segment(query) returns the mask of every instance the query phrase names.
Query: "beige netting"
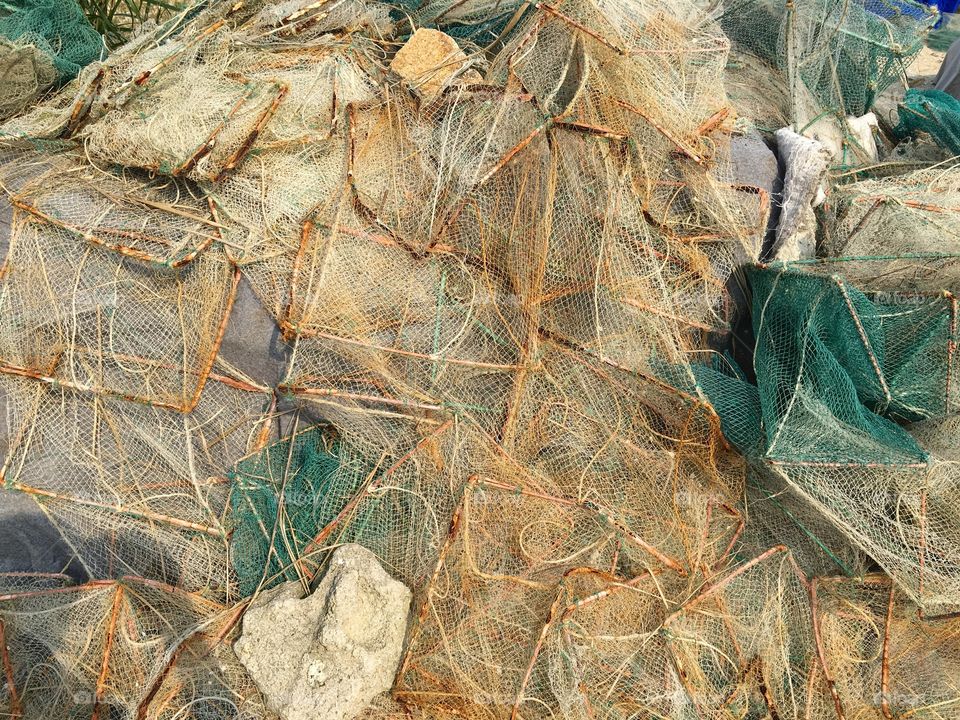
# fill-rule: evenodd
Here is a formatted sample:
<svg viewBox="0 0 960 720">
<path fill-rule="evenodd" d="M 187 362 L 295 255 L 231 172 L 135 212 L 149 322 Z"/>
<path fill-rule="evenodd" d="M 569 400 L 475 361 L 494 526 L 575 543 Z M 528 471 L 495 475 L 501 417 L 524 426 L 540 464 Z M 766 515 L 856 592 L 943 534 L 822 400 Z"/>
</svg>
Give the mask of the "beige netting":
<svg viewBox="0 0 960 720">
<path fill-rule="evenodd" d="M 569 718 L 664 717 L 743 717 L 758 713 L 781 717 L 826 716 L 817 657 L 806 580 L 783 549 L 776 547 L 696 589 L 671 573 L 654 572 L 627 578 L 583 566 L 568 569 L 573 556 L 553 554 L 571 551 L 559 521 L 536 568 L 532 555 L 504 565 L 485 565 L 493 537 L 484 530 L 488 514 L 532 509 L 545 500 L 495 495 L 479 489 L 467 497 L 433 583 L 435 596 L 428 596 L 401 669 L 396 696 L 402 700 L 445 709 L 466 717 Z M 465 616 L 464 604 L 446 592 L 450 582 L 465 583 L 471 598 L 483 599 L 489 610 L 480 617 Z M 547 517 L 561 518 L 554 509 Z"/>
<path fill-rule="evenodd" d="M 835 691 L 838 714 L 848 717 L 953 717 L 960 699 L 958 652 L 960 648 L 960 624 L 955 617 L 920 619 L 910 602 L 885 577 L 869 576 L 862 581 L 821 581 L 814 590 L 819 650 L 824 661 L 824 676 Z"/>
<path fill-rule="evenodd" d="M 597 570 L 581 568 L 566 573 L 526 667 L 514 705 L 516 716 L 524 718 L 548 717 L 553 707 L 568 718 L 625 717 L 635 714 L 653 717 L 675 717 L 689 705 L 678 675 L 671 662 L 665 641 L 659 631 L 676 590 L 675 583 L 666 578 L 644 574 L 627 581 Z"/>
<path fill-rule="evenodd" d="M 920 658 L 919 636 L 949 653 L 952 621 L 915 618 L 955 608 L 960 598 L 957 499 L 956 267 L 951 218 L 960 205 L 950 169 L 848 184 L 829 194 L 824 247 L 840 256 L 782 269 L 782 275 L 815 285 L 839 271 L 849 276 L 829 286 L 880 306 L 897 374 L 877 373 L 911 440 L 873 463 L 880 441 L 834 422 L 808 384 L 776 397 L 809 422 L 767 455 L 750 451 L 707 385 L 706 372 L 726 365 L 744 278 L 737 267 L 758 261 L 772 202 L 764 190 L 734 183 L 731 143 L 739 109 L 769 120 L 851 109 L 849 78 L 830 84 L 833 68 L 869 83 L 891 81 L 913 47 L 859 31 L 888 28 L 911 38 L 908 22 L 874 20 L 861 2 L 842 18 L 826 0 L 799 3 L 795 24 L 777 3 L 730 3 L 720 14 L 698 2 L 574 0 L 540 3 L 217 0 L 179 14 L 116 51 L 48 101 L 0 127 L 0 174 L 10 235 L 0 287 L 0 382 L 9 436 L 1 491 L 30 497 L 66 541 L 84 578 L 0 574 L 1 711 L 16 717 L 253 718 L 267 714 L 230 646 L 249 597 L 280 582 L 316 583 L 333 547 L 360 542 L 413 591 L 414 612 L 393 693 L 366 711 L 369 718 L 828 718 L 911 712 L 898 692 L 934 717 L 953 708 L 953 665 Z M 809 63 L 766 78 L 730 67 L 730 22 L 755 18 L 759 7 L 775 15 L 765 33 L 815 44 Z M 280 350 L 269 388 L 235 369 L 219 353 L 228 329 L 253 357 Z M 851 462 L 810 462 L 820 445 L 848 441 L 864 452 Z M 743 416 L 760 413 L 746 392 L 725 398 Z M 891 580 L 856 580 L 879 565 Z M 802 295 L 776 295 L 780 305 L 803 306 Z"/>
<path fill-rule="evenodd" d="M 960 234 L 956 222 L 956 211 L 960 206 L 960 170 L 954 167 L 933 168 L 882 179 L 862 181 L 839 187 L 834 202 L 838 221 L 829 227 L 830 233 L 825 242 L 831 255 L 855 257 L 867 256 L 882 259 L 903 258 L 903 262 L 914 260 L 913 267 L 939 259 L 951 266 L 950 258 L 960 254 Z M 903 289 L 940 291 L 956 287 L 956 275 L 951 273 L 941 278 L 939 287 L 913 285 Z"/>
<path fill-rule="evenodd" d="M 78 587 L 40 588 L 0 595 L 0 642 L 5 680 L 0 696 L 0 708 L 12 717 L 30 717 L 251 718 L 266 716 L 259 694 L 235 659 L 226 653 L 243 606 L 227 608 L 181 589 L 132 576 L 119 581 L 94 581 Z"/>
<path fill-rule="evenodd" d="M 757 61 L 756 57 L 747 52 L 733 48 L 729 56 L 725 77 L 725 86 L 739 121 L 744 124 L 749 124 L 762 131 L 772 133 L 791 124 L 792 103 L 786 79 L 782 74 L 772 72 L 769 65 Z"/>
<path fill-rule="evenodd" d="M 50 87 L 56 79 L 57 73 L 51 58 L 33 45 L 26 43 L 18 43 L 0 37 L 0 106 L 0 121 L 15 115 L 31 105 L 41 93 Z"/>
<path fill-rule="evenodd" d="M 522 716 L 538 716 L 551 707 L 576 717 L 569 693 L 608 693 L 602 673 L 614 660 L 606 653 L 637 653 L 598 638 L 597 647 L 576 647 L 567 662 L 588 666 L 587 652 L 597 652 L 596 666 L 584 670 L 597 675 L 557 679 L 560 686 L 543 685 L 545 643 L 556 642 L 557 623 L 567 624 L 569 615 L 583 600 L 571 604 L 570 577 L 597 576 L 612 584 L 643 588 L 631 596 L 650 617 L 625 609 L 620 622 L 629 622 L 631 636 L 643 634 L 643 625 L 647 625 L 655 648 L 643 648 L 655 655 L 656 631 L 667 607 L 674 603 L 691 580 L 660 565 L 669 558 L 636 561 L 637 550 L 651 552 L 642 539 L 588 503 L 578 504 L 534 491 L 519 490 L 489 482 L 468 486 L 428 586 L 397 681 L 395 697 L 414 705 L 475 717 L 499 717 L 512 710 Z M 594 568 L 632 572 L 651 562 L 656 569 L 627 582 Z M 721 550 L 731 538 L 707 538 Z M 608 690 L 630 694 L 630 680 L 626 687 Z M 536 698 L 542 692 L 555 692 L 557 697 Z M 654 676 L 666 668 L 648 670 Z M 550 668 L 557 675 L 566 667 Z"/>
<path fill-rule="evenodd" d="M 795 463 L 774 463 L 774 467 L 825 517 L 886 570 L 930 614 L 956 611 L 960 595 L 957 544 L 960 533 L 953 510 L 956 502 L 956 467 L 955 452 L 952 448 L 947 458 L 933 456 L 923 465 L 901 465 L 891 462 L 869 467 L 861 464 L 814 466 Z"/>
<path fill-rule="evenodd" d="M 742 466 L 721 444 L 714 418 L 700 405 L 659 384 L 610 367 L 596 367 L 571 353 L 553 349 L 520 386 L 514 421 L 502 430 L 513 438 L 496 442 L 464 412 L 461 421 L 441 423 L 413 446 L 359 462 L 348 446 L 323 443 L 305 436 L 294 446 L 284 442 L 240 464 L 233 503 L 258 512 L 241 512 L 231 549 L 235 556 L 267 558 L 263 566 L 288 577 L 310 577 L 324 549 L 345 542 L 360 542 L 376 552 L 389 570 L 413 586 L 419 614 L 396 689 L 398 699 L 443 715 L 451 711 L 485 718 L 509 711 L 522 692 L 534 648 L 566 572 L 589 567 L 626 577 L 652 572 L 669 608 L 711 573 L 725 569 L 743 525 L 733 506 L 742 488 Z M 310 402 L 342 406 L 340 425 L 352 442 L 368 448 L 388 438 L 366 432 L 362 399 L 330 395 L 312 396 L 297 388 Z M 325 498 L 322 507 L 302 508 L 303 494 Z M 664 485 L 672 488 L 662 504 L 653 500 Z M 334 462 L 315 465 L 318 451 Z M 269 498 L 276 497 L 284 512 L 277 512 Z"/>
<path fill-rule="evenodd" d="M 0 593 L 5 595 L 10 594 L 57 588 L 73 584 L 72 577 L 62 573 L 41 573 L 21 571 L 0 572 Z"/>
<path fill-rule="evenodd" d="M 206 203 L 172 181 L 153 181 L 131 175 L 115 176 L 85 165 L 74 155 L 13 154 L 9 162 L 14 177 L 4 179 L 15 213 L 0 295 L 0 361 L 4 372 L 186 411 L 195 406 L 212 365 L 226 326 L 239 278 L 220 246 L 209 248 L 218 230 Z"/>
<path fill-rule="evenodd" d="M 270 394 L 264 389 L 225 376 L 210 379 L 200 404 L 186 416 L 161 408 L 94 395 L 10 375 L 0 377 L 4 392 L 11 442 L 1 471 L 7 491 L 22 493 L 32 498 L 63 536 L 82 568 L 93 578 L 107 578 L 130 574 L 159 579 L 187 590 L 226 599 L 234 595 L 227 562 L 227 526 L 223 517 L 229 488 L 224 470 L 248 451 L 263 445 L 269 437 Z"/>
<path fill-rule="evenodd" d="M 43 222 L 66 230 L 79 238 L 126 256 L 154 265 L 178 268 L 190 263 L 217 238 L 217 227 L 204 200 L 195 196 L 187 186 L 174 180 L 138 176 L 134 169 L 120 178 L 82 162 L 77 156 L 68 154 L 53 159 L 40 155 L 24 154 L 14 172 L 27 178 L 14 177 L 4 184 L 11 195 L 12 204 Z"/>
<path fill-rule="evenodd" d="M 520 688 L 530 653 L 556 593 L 556 587 L 564 572 L 586 561 L 611 568 L 616 562 L 617 544 L 616 533 L 593 513 L 552 500 L 494 489 L 479 489 L 468 486 L 450 536 L 444 545 L 399 673 L 395 692 L 398 698 L 417 705 L 437 706 L 455 712 L 459 707 L 481 706 L 498 715 L 496 708 L 510 708 Z M 482 613 L 470 613 L 466 600 L 485 609 Z"/>
<path fill-rule="evenodd" d="M 144 81 L 137 80 L 138 91 L 85 130 L 82 136 L 88 151 L 99 160 L 176 176 L 188 176 L 198 179 L 218 180 L 237 167 L 260 131 L 268 122 L 289 89 L 285 84 L 246 78 L 230 69 L 227 57 L 217 58 L 218 51 L 230 47 L 221 36 L 224 31 L 217 28 L 201 41 L 175 51 L 161 60 L 162 65 Z"/>
<path fill-rule="evenodd" d="M 357 416 L 422 416 L 421 424 L 437 426 L 442 412 L 458 412 L 461 419 L 455 427 L 444 421 L 430 436 L 451 449 L 431 452 L 443 470 L 458 475 L 444 484 L 445 501 L 432 511 L 444 527 L 462 486 L 471 477 L 534 490 L 600 512 L 631 535 L 634 547 L 624 551 L 642 566 L 665 565 L 681 572 L 716 560 L 729 542 L 713 536 L 720 525 L 736 526 L 738 514 L 732 510 L 743 488 L 743 466 L 724 446 L 715 417 L 700 404 L 660 384 L 609 366 L 598 365 L 547 343 L 535 372 L 518 371 L 499 390 L 505 402 L 499 407 L 479 407 L 463 400 L 462 388 L 482 390 L 491 398 L 491 381 L 450 387 L 434 382 L 429 405 L 331 389 L 317 384 L 321 377 L 309 376 L 304 383 L 287 388 L 295 395 L 339 418 L 338 425 L 353 444 L 373 449 L 391 440 L 387 423 L 370 424 Z M 440 363 L 438 376 L 459 374 L 467 379 L 478 370 Z M 418 485 L 428 479 L 414 454 L 410 459 L 419 471 Z M 406 453 L 402 445 L 387 445 L 392 454 Z M 669 497 L 654 498 L 664 486 L 671 488 Z M 343 374 L 345 379 L 358 380 L 358 374 Z"/>
<path fill-rule="evenodd" d="M 748 468 L 742 552 L 757 554 L 778 543 L 789 547 L 798 566 L 809 577 L 839 575 L 858 577 L 865 573 L 870 559 L 839 529 L 807 502 L 804 496 L 786 483 L 780 475 L 757 463 L 751 463 Z"/>
</svg>

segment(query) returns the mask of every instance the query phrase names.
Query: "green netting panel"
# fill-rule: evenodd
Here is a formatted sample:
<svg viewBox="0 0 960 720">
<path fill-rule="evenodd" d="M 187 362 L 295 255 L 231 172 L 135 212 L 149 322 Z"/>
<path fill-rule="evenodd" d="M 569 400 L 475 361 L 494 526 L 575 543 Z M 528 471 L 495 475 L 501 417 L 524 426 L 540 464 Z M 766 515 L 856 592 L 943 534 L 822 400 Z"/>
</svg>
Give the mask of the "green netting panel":
<svg viewBox="0 0 960 720">
<path fill-rule="evenodd" d="M 860 115 L 868 111 L 878 95 L 899 77 L 923 47 L 923 32 L 935 22 L 936 13 L 908 0 L 732 0 L 726 3 L 719 23 L 735 44 L 781 70 L 795 84 L 791 91 L 795 104 L 803 105 L 806 92 L 815 98 L 825 111 L 839 112 L 845 115 Z M 814 119 L 807 113 L 805 121 Z"/>
<path fill-rule="evenodd" d="M 938 144 L 954 154 L 960 155 L 960 101 L 945 92 L 933 89 L 927 90 L 909 89 L 899 105 L 899 123 L 894 133 L 901 138 L 913 135 L 920 131 L 928 133 Z"/>
<path fill-rule="evenodd" d="M 301 558 L 304 550 L 316 536 L 347 504 L 356 494 L 371 470 L 338 443 L 330 440 L 321 428 L 314 428 L 269 446 L 262 451 L 239 462 L 231 475 L 232 484 L 231 505 L 233 530 L 230 543 L 230 557 L 242 597 L 250 596 L 263 584 L 264 589 L 299 577 L 293 561 Z"/>
<path fill-rule="evenodd" d="M 747 382 L 737 368 L 729 363 L 717 363 L 715 367 L 691 365 L 697 384 L 702 392 L 708 397 L 720 416 L 723 433 L 729 441 L 746 455 L 757 456 L 764 454 L 764 437 L 761 427 L 761 409 L 759 391 L 756 386 Z"/>
<path fill-rule="evenodd" d="M 780 267 L 752 270 L 756 387 L 734 374 L 707 367 L 696 368 L 697 383 L 720 415 L 727 438 L 747 454 L 792 462 L 837 463 L 900 463 L 923 462 L 927 455 L 895 421 L 940 417 L 952 411 L 948 399 L 956 338 L 951 298 L 944 296 L 865 294 L 836 276 L 818 276 Z"/>
<path fill-rule="evenodd" d="M 0 7 L 14 11 L 0 18 L 0 35 L 19 44 L 31 44 L 51 57 L 61 83 L 74 79 L 83 67 L 100 58 L 103 45 L 100 36 L 89 22 L 77 3 L 72 0 L 20 0 L 13 5 L 0 1 Z"/>
</svg>

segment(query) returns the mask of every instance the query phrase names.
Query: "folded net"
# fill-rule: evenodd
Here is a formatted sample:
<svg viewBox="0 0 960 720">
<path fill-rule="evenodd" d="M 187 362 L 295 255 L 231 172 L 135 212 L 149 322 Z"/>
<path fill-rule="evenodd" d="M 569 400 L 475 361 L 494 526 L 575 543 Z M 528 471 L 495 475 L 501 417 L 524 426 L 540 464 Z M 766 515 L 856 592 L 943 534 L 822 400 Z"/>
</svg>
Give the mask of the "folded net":
<svg viewBox="0 0 960 720">
<path fill-rule="evenodd" d="M 367 718 L 847 717 L 951 708 L 952 619 L 960 601 L 956 499 L 957 330 L 954 174 L 948 167 L 833 186 L 820 217 L 822 257 L 806 262 L 758 266 L 773 201 L 766 190 L 734 180 L 737 112 L 768 92 L 729 64 L 759 53 L 772 63 L 769 115 L 803 126 L 820 116 L 864 112 L 913 55 L 924 19 L 859 2 L 729 3 L 721 10 L 693 2 L 570 0 L 540 3 L 217 0 L 192 7 L 138 36 L 47 101 L 0 125 L 1 233 L 6 256 L 0 281 L 0 379 L 7 431 L 0 492 L 30 498 L 65 540 L 82 577 L 0 575 L 1 711 L 16 717 L 253 718 L 267 713 L 230 646 L 250 598 L 284 581 L 314 587 L 336 546 L 359 542 L 413 592 L 413 612 L 393 691 L 364 711 Z M 268 357 L 271 378 L 247 376 L 219 352 L 227 332 L 254 376 Z M 946 655 L 942 669 L 918 638 Z"/>
</svg>

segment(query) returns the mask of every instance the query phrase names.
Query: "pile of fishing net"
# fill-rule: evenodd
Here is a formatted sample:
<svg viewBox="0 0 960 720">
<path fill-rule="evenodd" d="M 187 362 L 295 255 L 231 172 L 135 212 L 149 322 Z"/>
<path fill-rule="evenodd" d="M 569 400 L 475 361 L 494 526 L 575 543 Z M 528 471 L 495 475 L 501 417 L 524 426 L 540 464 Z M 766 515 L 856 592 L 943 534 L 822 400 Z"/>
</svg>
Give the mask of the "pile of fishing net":
<svg viewBox="0 0 960 720">
<path fill-rule="evenodd" d="M 785 117 L 797 132 L 820 139 L 834 150 L 836 165 L 851 169 L 873 161 L 871 144 L 858 131 L 857 119 L 872 112 L 875 102 L 890 88 L 907 84 L 907 69 L 924 47 L 925 36 L 939 18 L 936 8 L 906 0 L 726 0 L 717 11 L 718 22 L 734 44 L 738 66 L 749 68 L 748 83 L 733 83 L 732 94 L 736 107 L 754 115 L 773 133 L 779 126 L 769 124 Z M 747 70 L 734 71 L 735 80 Z"/>
<path fill-rule="evenodd" d="M 15 4 L 0 3 L 0 121 L 22 111 L 35 101 L 38 96 L 56 84 L 63 84 L 76 77 L 81 69 L 101 57 L 102 43 L 100 36 L 92 26 L 75 0 L 22 0 Z"/>
<path fill-rule="evenodd" d="M 899 106 L 899 123 L 896 129 L 899 136 L 905 137 L 926 132 L 940 146 L 955 154 L 960 150 L 960 101 L 947 93 L 936 89 L 920 90 L 912 89 L 907 91 Z"/>
<path fill-rule="evenodd" d="M 822 218 L 820 259 L 760 265 L 773 200 L 763 188 L 736 183 L 732 142 L 739 125 L 727 87 L 731 40 L 750 51 L 725 12 L 686 0 L 563 0 L 541 3 L 220 0 L 200 3 L 85 70 L 56 96 L 0 126 L 0 233 L 9 224 L 0 288 L 0 396 L 4 405 L 3 496 L 29 498 L 64 538 L 79 572 L 0 574 L 0 710 L 13 717 L 260 718 L 270 713 L 233 651 L 240 620 L 252 598 L 284 581 L 316 584 L 334 547 L 359 542 L 413 592 L 414 610 L 391 696 L 366 717 L 505 718 L 949 716 L 960 702 L 960 550 L 956 368 L 959 175 L 949 167 L 834 187 Z M 882 48 L 864 76 L 875 89 L 888 82 L 926 18 L 892 20 L 853 0 L 848 13 L 825 12 L 823 3 L 772 3 L 787 46 L 799 16 L 820 34 L 818 67 L 797 75 L 821 105 L 843 98 L 839 118 L 871 102 L 823 79 L 855 64 L 854 50 Z M 747 321 L 753 363 L 726 353 Z"/>
</svg>

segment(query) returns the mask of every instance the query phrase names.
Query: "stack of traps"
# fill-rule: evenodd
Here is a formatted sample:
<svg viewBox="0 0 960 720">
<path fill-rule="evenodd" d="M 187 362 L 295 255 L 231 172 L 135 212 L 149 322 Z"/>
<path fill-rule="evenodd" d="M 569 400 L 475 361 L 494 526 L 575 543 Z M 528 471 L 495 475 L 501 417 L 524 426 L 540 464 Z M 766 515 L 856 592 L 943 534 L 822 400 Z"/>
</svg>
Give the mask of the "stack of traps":
<svg viewBox="0 0 960 720">
<path fill-rule="evenodd" d="M 332 547 L 360 542 L 413 591 L 415 612 L 391 697 L 366 711 L 369 717 L 526 718 L 950 716 L 959 706 L 960 580 L 955 423 L 957 237 L 960 184 L 949 173 L 856 183 L 844 189 L 827 260 L 771 271 L 816 282 L 842 274 L 863 293 L 910 292 L 936 373 L 923 375 L 902 343 L 875 360 L 880 383 L 918 443 L 915 456 L 874 458 L 876 438 L 822 402 L 801 361 L 772 410 L 799 449 L 817 454 L 817 416 L 849 445 L 832 460 L 790 455 L 760 411 L 735 423 L 705 386 L 705 369 L 732 332 L 734 268 L 758 260 L 771 203 L 764 190 L 734 182 L 730 155 L 735 116 L 723 85 L 731 41 L 695 2 L 568 0 L 544 3 L 425 2 L 414 8 L 351 0 L 271 3 L 214 0 L 197 6 L 132 42 L 42 105 L 0 127 L 1 228 L 10 223 L 0 286 L 0 383 L 6 408 L 3 492 L 29 496 L 63 536 L 84 576 L 0 574 L 0 711 L 12 717 L 261 718 L 269 711 L 231 649 L 251 595 L 284 581 L 316 582 Z M 221 356 L 241 285 L 249 287 L 289 346 L 282 383 L 249 376 Z M 404 41 L 440 58 L 419 72 L 393 58 Z M 871 308 L 889 328 L 891 301 L 849 308 L 855 327 Z M 440 25 L 461 38 L 462 52 L 445 36 L 420 25 Z M 246 335 L 251 355 L 270 338 Z"/>
</svg>

